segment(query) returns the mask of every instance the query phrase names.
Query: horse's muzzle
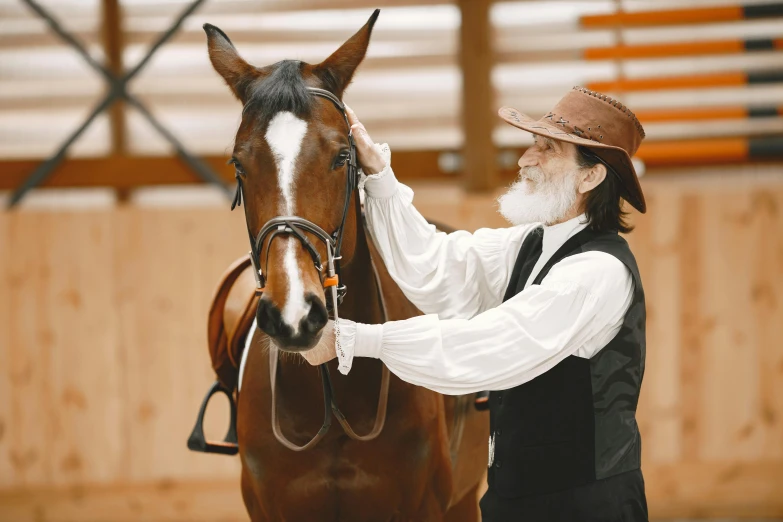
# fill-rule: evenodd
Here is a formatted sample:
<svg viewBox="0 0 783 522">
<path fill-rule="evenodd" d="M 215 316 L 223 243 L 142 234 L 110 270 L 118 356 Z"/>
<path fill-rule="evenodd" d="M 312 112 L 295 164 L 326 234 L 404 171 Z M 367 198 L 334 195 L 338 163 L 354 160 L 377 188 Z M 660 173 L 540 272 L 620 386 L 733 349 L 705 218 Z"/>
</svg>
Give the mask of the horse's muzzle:
<svg viewBox="0 0 783 522">
<path fill-rule="evenodd" d="M 256 315 L 258 327 L 265 333 L 270 336 L 277 346 L 286 351 L 301 351 L 313 348 L 320 338 L 321 332 L 328 321 L 328 311 L 319 297 L 311 293 L 306 296 L 305 300 L 310 306 L 308 313 L 303 317 L 296 326 L 288 324 L 284 319 L 280 309 L 269 299 L 261 298 L 259 302 Z"/>
</svg>

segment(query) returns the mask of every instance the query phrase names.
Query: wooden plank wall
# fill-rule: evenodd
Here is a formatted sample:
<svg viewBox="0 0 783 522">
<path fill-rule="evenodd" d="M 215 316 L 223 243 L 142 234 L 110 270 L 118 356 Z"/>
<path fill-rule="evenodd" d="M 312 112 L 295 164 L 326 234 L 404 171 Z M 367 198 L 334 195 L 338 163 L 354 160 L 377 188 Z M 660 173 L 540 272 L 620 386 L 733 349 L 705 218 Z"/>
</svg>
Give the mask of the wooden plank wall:
<svg viewBox="0 0 783 522">
<path fill-rule="evenodd" d="M 220 209 L 158 209 L 126 207 L 115 210 L 0 213 L 0 521 L 245 520 L 238 485 L 238 459 L 188 453 L 184 443 L 205 388 L 212 379 L 206 351 L 204 318 L 213 286 L 224 267 L 246 249 L 242 214 Z M 630 236 L 645 282 L 648 304 L 648 360 L 639 417 L 644 439 L 644 468 L 653 516 L 783 516 L 783 231 L 783 179 L 779 176 L 754 176 L 739 177 L 645 179 L 650 213 L 635 220 L 638 229 Z M 427 215 L 466 228 L 501 225 L 490 196 L 472 197 L 440 185 L 417 187 L 416 205 Z M 211 417 L 211 432 L 217 437 L 224 425 L 225 410 Z"/>
</svg>

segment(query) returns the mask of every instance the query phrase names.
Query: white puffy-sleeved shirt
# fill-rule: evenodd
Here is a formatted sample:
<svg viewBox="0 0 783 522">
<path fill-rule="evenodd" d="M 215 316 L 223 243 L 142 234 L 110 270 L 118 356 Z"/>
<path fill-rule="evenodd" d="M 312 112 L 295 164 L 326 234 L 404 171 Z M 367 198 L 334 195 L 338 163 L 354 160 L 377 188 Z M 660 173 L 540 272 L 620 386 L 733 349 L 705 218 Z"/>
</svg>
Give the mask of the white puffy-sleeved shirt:
<svg viewBox="0 0 783 522">
<path fill-rule="evenodd" d="M 571 355 L 590 359 L 617 334 L 632 300 L 633 284 L 631 274 L 622 262 L 609 254 L 595 251 L 572 255 L 555 264 L 539 285 L 530 285 L 545 264 L 565 241 L 586 227 L 584 216 L 552 226 L 544 226 L 542 253 L 523 291 L 502 303 L 521 244 L 537 224 L 446 234 L 435 230 L 413 206 L 413 190 L 397 181 L 391 168 L 388 146 L 381 146 L 387 163 L 383 172 L 363 178 L 366 217 L 371 234 L 390 273 L 405 295 L 426 315 L 379 325 L 367 325 L 339 319 L 339 340 L 344 356 L 340 357 L 340 372 L 348 373 L 354 356 L 379 358 L 402 380 L 446 394 L 462 394 L 485 390 L 501 390 L 520 385 L 544 373 Z"/>
</svg>

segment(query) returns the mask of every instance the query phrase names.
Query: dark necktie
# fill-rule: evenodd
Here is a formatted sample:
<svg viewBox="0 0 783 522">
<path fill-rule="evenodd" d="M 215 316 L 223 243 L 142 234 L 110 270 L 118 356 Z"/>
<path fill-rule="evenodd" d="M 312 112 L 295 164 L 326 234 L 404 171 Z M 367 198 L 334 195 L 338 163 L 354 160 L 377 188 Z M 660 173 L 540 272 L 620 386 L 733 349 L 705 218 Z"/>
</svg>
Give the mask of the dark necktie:
<svg viewBox="0 0 783 522">
<path fill-rule="evenodd" d="M 543 239 L 544 232 L 543 227 L 539 227 L 528 234 L 523 243 L 513 269 L 509 284 L 503 299 L 504 302 L 523 290 L 525 285 L 542 253 Z"/>
</svg>

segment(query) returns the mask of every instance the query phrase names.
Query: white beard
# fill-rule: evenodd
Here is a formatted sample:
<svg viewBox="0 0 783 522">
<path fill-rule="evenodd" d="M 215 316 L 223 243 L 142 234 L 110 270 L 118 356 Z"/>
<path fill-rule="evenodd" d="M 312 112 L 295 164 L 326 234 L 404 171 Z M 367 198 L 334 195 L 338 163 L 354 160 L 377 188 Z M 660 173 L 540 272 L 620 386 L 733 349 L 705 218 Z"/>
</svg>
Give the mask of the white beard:
<svg viewBox="0 0 783 522">
<path fill-rule="evenodd" d="M 546 180 L 543 172 L 538 166 L 523 167 L 520 171 L 520 178 L 528 177 L 529 182 L 522 179 L 515 181 L 504 195 L 498 197 L 499 212 L 505 219 L 514 225 L 541 223 L 548 225 L 561 221 L 576 202 L 578 181 L 576 170 L 550 182 Z"/>
</svg>

